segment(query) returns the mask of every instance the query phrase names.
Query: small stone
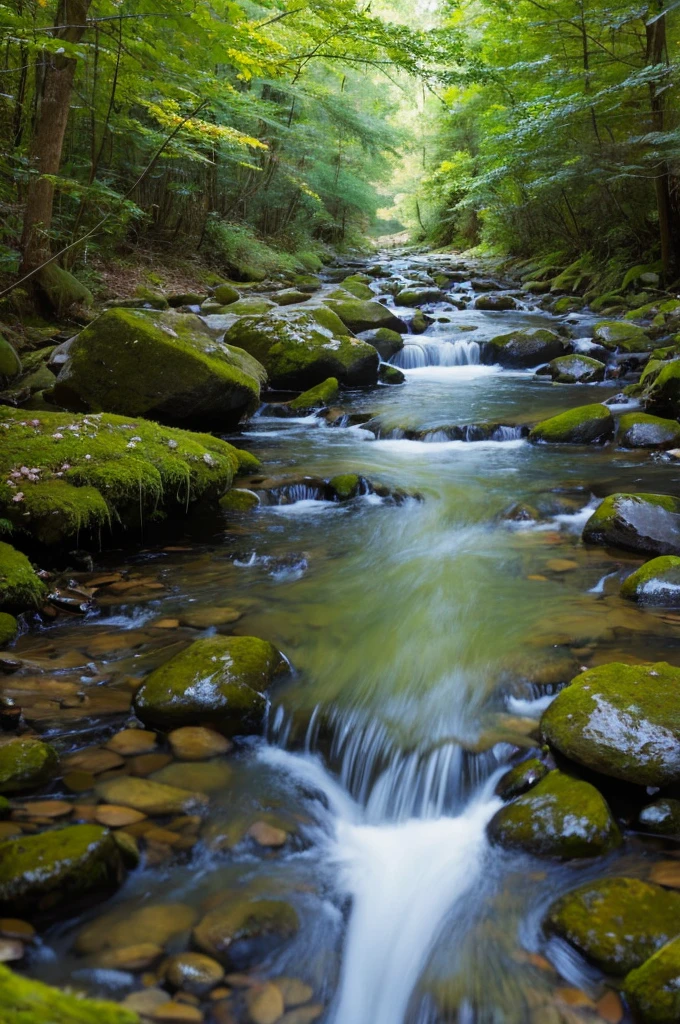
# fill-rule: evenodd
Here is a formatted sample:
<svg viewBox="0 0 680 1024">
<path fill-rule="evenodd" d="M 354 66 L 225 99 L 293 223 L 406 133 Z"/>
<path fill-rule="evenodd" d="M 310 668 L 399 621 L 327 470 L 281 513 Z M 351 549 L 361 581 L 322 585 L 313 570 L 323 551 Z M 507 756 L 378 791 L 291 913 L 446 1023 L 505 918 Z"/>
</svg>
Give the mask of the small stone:
<svg viewBox="0 0 680 1024">
<path fill-rule="evenodd" d="M 156 1006 L 148 1015 L 153 1020 L 165 1024 L 202 1024 L 203 1018 L 202 1012 L 196 1007 L 172 1001 L 168 1001 L 164 1003 Z"/>
<path fill-rule="evenodd" d="M 0 938 L 0 962 L 14 962 L 22 959 L 25 951 L 23 943 L 16 939 Z"/>
<path fill-rule="evenodd" d="M 12 837 L 17 835 L 22 834 L 23 830 L 21 826 L 14 822 L 4 821 L 0 823 L 0 840 Z"/>
<path fill-rule="evenodd" d="M 94 822 L 96 819 L 97 805 L 93 804 L 73 804 L 73 815 L 75 820 L 82 822 Z"/>
<path fill-rule="evenodd" d="M 582 1008 L 583 1007 L 594 1008 L 593 1000 L 581 989 L 573 987 L 558 987 L 555 991 L 555 995 L 557 999 L 569 1006 Z"/>
<path fill-rule="evenodd" d="M 82 771 L 73 771 L 68 773 L 63 776 L 62 781 L 65 787 L 74 793 L 81 793 L 86 792 L 94 787 L 95 781 L 95 777 L 93 773 Z"/>
<path fill-rule="evenodd" d="M 0 934 L 3 938 L 20 940 L 23 942 L 30 942 L 35 938 L 36 932 L 35 928 L 29 923 L 20 919 L 4 918 L 0 918 Z"/>
<path fill-rule="evenodd" d="M 128 759 L 127 766 L 130 774 L 139 777 L 146 777 L 159 770 L 171 763 L 172 757 L 166 753 L 158 752 L 154 752 L 144 754 L 136 755 Z"/>
<path fill-rule="evenodd" d="M 182 789 L 145 779 L 123 776 L 100 783 L 97 787 L 97 792 L 103 802 L 130 807 L 149 815 L 174 814 L 198 810 L 207 804 L 207 799 L 203 794 Z"/>
<path fill-rule="evenodd" d="M 281 990 L 274 983 L 265 983 L 264 985 L 252 988 L 246 993 L 246 1002 L 249 1018 L 252 1024 L 276 1024 L 284 1014 L 284 1002 Z"/>
<path fill-rule="evenodd" d="M 45 800 L 43 801 L 36 801 L 24 804 L 20 809 L 22 813 L 30 817 L 41 817 L 51 819 L 64 817 L 72 813 L 73 806 L 65 801 L 53 800 Z"/>
<path fill-rule="evenodd" d="M 84 749 L 68 756 L 64 761 L 64 767 L 70 771 L 79 772 L 84 772 L 94 775 L 120 767 L 125 763 L 123 757 L 115 751 L 97 747 Z"/>
<path fill-rule="evenodd" d="M 128 807 L 110 804 L 102 804 L 96 807 L 95 820 L 99 823 L 108 827 L 117 828 L 124 826 L 131 825 L 146 819 L 146 814 Z"/>
<path fill-rule="evenodd" d="M 125 998 L 121 1004 L 123 1008 L 146 1016 L 152 1013 L 159 1006 L 168 1003 L 168 993 L 158 988 L 149 988 L 145 990 L 132 993 Z"/>
<path fill-rule="evenodd" d="M 619 996 L 614 990 L 609 990 L 596 1002 L 596 1010 L 602 1020 L 610 1024 L 619 1024 L 623 1020 L 624 1014 L 623 1006 Z"/>
<path fill-rule="evenodd" d="M 147 843 L 166 845 L 173 848 L 182 838 L 176 833 L 164 828 L 155 827 L 150 829 L 146 832 L 144 837 Z"/>
<path fill-rule="evenodd" d="M 155 733 L 140 729 L 126 729 L 114 735 L 106 744 L 106 748 L 119 754 L 127 756 L 150 752 L 156 745 L 157 739 Z"/>
<path fill-rule="evenodd" d="M 309 1002 L 313 996 L 313 988 L 300 979 L 296 978 L 281 977 L 275 979 L 275 983 L 282 993 L 286 1009 L 300 1006 Z"/>
<path fill-rule="evenodd" d="M 260 846 L 267 847 L 280 847 L 284 845 L 287 839 L 287 834 L 284 830 L 271 825 L 264 821 L 257 821 L 247 829 L 246 834 L 255 840 Z"/>
<path fill-rule="evenodd" d="M 221 985 L 211 991 L 209 998 L 213 1001 L 221 1000 L 229 998 L 231 994 L 231 990 L 225 986 Z"/>
<path fill-rule="evenodd" d="M 152 943 L 145 942 L 129 946 L 105 951 L 97 955 L 96 965 L 101 968 L 134 972 L 140 972 L 149 967 L 163 955 L 162 947 Z"/>
<path fill-rule="evenodd" d="M 228 753 L 233 746 L 231 742 L 220 734 L 213 730 L 198 726 L 187 726 L 176 729 L 169 733 L 168 740 L 176 759 L 187 761 L 200 761 Z"/>
<path fill-rule="evenodd" d="M 180 624 L 179 619 L 175 618 L 165 618 L 158 620 L 152 624 L 154 628 L 169 629 L 174 629 L 178 628 Z"/>
<path fill-rule="evenodd" d="M 187 952 L 170 957 L 165 965 L 165 977 L 168 983 L 175 988 L 199 995 L 207 993 L 222 981 L 224 977 L 224 969 L 216 960 L 203 954 Z"/>
<path fill-rule="evenodd" d="M 242 617 L 242 613 L 234 608 L 224 607 L 211 607 L 197 609 L 182 613 L 179 620 L 181 625 L 199 629 L 205 629 L 233 623 L 237 621 Z"/>
<path fill-rule="evenodd" d="M 649 875 L 649 880 L 668 888 L 680 888 L 680 862 L 674 861 L 662 861 L 653 865 Z"/>
<path fill-rule="evenodd" d="M 578 562 L 568 559 L 554 558 L 556 559 L 551 559 L 546 562 L 546 566 L 550 571 L 560 573 L 569 571 L 578 568 Z"/>
<path fill-rule="evenodd" d="M 208 761 L 176 762 L 168 765 L 159 772 L 154 773 L 153 779 L 158 782 L 172 787 L 189 788 L 193 791 L 206 794 L 223 791 L 229 787 L 233 771 L 232 766 L 223 759 L 212 759 Z"/>
<path fill-rule="evenodd" d="M 105 914 L 86 925 L 79 933 L 76 939 L 75 948 L 78 953 L 86 955 L 99 952 L 106 949 L 127 947 L 136 938 L 142 936 L 145 941 L 163 947 L 172 939 L 189 930 L 196 920 L 197 914 L 190 906 L 179 903 L 147 905 L 135 910 L 131 903 L 115 911 Z M 164 993 L 166 1001 L 168 996 Z"/>
<path fill-rule="evenodd" d="M 280 1020 L 279 1024 L 310 1024 L 321 1016 L 324 1011 L 323 1004 L 311 1004 L 287 1011 Z"/>
</svg>

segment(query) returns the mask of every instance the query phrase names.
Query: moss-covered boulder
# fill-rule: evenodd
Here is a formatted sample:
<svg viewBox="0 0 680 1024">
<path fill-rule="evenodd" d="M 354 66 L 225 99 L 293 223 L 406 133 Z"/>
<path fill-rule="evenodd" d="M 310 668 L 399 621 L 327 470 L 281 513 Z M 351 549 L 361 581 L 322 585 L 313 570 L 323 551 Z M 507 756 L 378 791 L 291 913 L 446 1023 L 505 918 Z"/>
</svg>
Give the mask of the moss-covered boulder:
<svg viewBox="0 0 680 1024">
<path fill-rule="evenodd" d="M 598 403 L 579 407 L 552 417 L 537 424 L 529 433 L 529 441 L 534 443 L 571 444 L 604 444 L 614 436 L 615 422 L 611 412 L 606 406 Z"/>
<path fill-rule="evenodd" d="M 118 524 L 139 530 L 145 519 L 166 512 L 183 517 L 193 502 L 218 499 L 227 490 L 247 455 L 218 438 L 160 426 L 150 421 L 110 415 L 80 415 L 40 412 L 29 419 L 19 410 L 4 409 L 0 418 L 0 516 L 9 519 L 18 531 L 30 534 L 43 543 L 58 543 L 91 533 L 98 534 Z M 19 608 L 39 605 L 45 590 L 25 559 L 5 544 L 0 544 L 0 593 L 17 594 L 17 600 L 0 598 L 0 607 Z"/>
<path fill-rule="evenodd" d="M 124 875 L 124 866 L 119 847 L 110 831 L 96 825 L 73 825 L 36 834 L 16 836 L 0 842 L 0 906 L 7 912 L 34 914 L 52 912 L 63 905 L 71 913 L 74 901 L 109 893 L 119 885 Z"/>
<path fill-rule="evenodd" d="M 47 587 L 37 575 L 27 557 L 10 545 L 0 541 L 0 609 L 6 612 L 18 612 L 41 607 L 47 592 Z M 0 484 L 0 514 L 4 514 L 2 510 L 2 489 L 12 490 L 5 484 L 4 488 Z"/>
<path fill-rule="evenodd" d="M 620 321 L 602 321 L 595 326 L 594 333 L 594 339 L 601 345 L 610 350 L 619 350 L 627 352 L 644 352 L 653 347 L 651 340 L 643 328 L 632 323 Z"/>
<path fill-rule="evenodd" d="M 369 278 L 364 275 L 350 275 L 342 280 L 342 288 L 358 299 L 363 300 L 373 300 L 374 294 L 368 285 Z"/>
<path fill-rule="evenodd" d="M 547 775 L 549 770 L 547 766 L 537 758 L 532 757 L 513 767 L 500 778 L 495 788 L 495 793 L 504 800 L 511 800 L 526 793 Z"/>
<path fill-rule="evenodd" d="M 311 293 L 298 290 L 298 289 L 291 288 L 279 291 L 272 294 L 271 299 L 276 305 L 283 306 L 292 305 L 308 301 L 311 297 Z"/>
<path fill-rule="evenodd" d="M 34 979 L 21 976 L 0 964 L 0 1019 L 6 1024 L 141 1024 L 138 1015 L 112 1002 L 88 999 L 44 984 Z"/>
<path fill-rule="evenodd" d="M 193 292 L 169 293 L 167 297 L 168 305 L 172 308 L 176 308 L 186 306 L 200 306 L 206 297 L 205 293 Z"/>
<path fill-rule="evenodd" d="M 275 314 L 261 317 L 244 317 L 231 326 L 225 336 L 225 344 L 238 344 L 265 366 L 272 386 L 278 388 L 307 388 L 317 386 L 332 376 L 346 386 L 362 386 L 376 383 L 379 360 L 376 350 L 370 345 L 351 336 L 341 320 L 327 308 L 322 308 L 280 311 Z"/>
<path fill-rule="evenodd" d="M 638 826 L 642 829 L 651 833 L 670 837 L 676 839 L 680 839 L 680 800 L 668 797 L 655 800 L 643 808 L 638 817 Z"/>
<path fill-rule="evenodd" d="M 214 298 L 221 306 L 226 306 L 236 302 L 241 298 L 239 291 L 233 286 L 227 283 L 216 285 L 213 292 Z"/>
<path fill-rule="evenodd" d="M 17 620 L 14 616 L 6 612 L 0 612 L 0 648 L 12 642 L 17 637 L 19 626 Z"/>
<path fill-rule="evenodd" d="M 260 503 L 258 495 L 254 491 L 244 488 L 233 488 L 224 496 L 219 500 L 220 508 L 228 512 L 247 512 L 257 507 Z"/>
<path fill-rule="evenodd" d="M 0 742 L 0 793 L 5 794 L 19 792 L 34 788 L 50 780 L 57 770 L 59 764 L 58 755 L 52 746 L 32 737 L 14 737 Z"/>
<path fill-rule="evenodd" d="M 554 769 L 527 792 L 500 809 L 490 821 L 487 831 L 492 842 L 510 849 L 520 849 L 532 854 L 561 858 L 590 857 L 604 854 L 621 843 L 621 835 L 605 800 L 596 788 L 587 782 L 572 777 Z"/>
<path fill-rule="evenodd" d="M 474 305 L 476 309 L 484 311 L 505 311 L 517 308 L 517 303 L 513 297 L 506 295 L 482 295 L 476 299 Z"/>
<path fill-rule="evenodd" d="M 540 726 L 545 741 L 565 756 L 593 771 L 642 786 L 663 786 L 680 780 L 680 669 L 661 662 L 653 664 L 628 665 L 620 663 L 602 665 L 582 673 L 560 692 L 543 714 Z"/>
<path fill-rule="evenodd" d="M 658 949 L 652 956 L 626 976 L 624 983 L 624 991 L 637 1020 L 642 1024 L 676 1024 L 680 1019 L 680 935 Z"/>
<path fill-rule="evenodd" d="M 569 348 L 568 343 L 555 332 L 542 328 L 518 330 L 495 337 L 483 345 L 483 353 L 486 362 L 497 363 L 505 367 L 526 368 L 549 362 L 568 353 Z"/>
<path fill-rule="evenodd" d="M 338 378 L 330 377 L 319 385 L 304 392 L 288 404 L 290 409 L 297 415 L 323 408 L 333 403 L 337 398 L 339 390 Z"/>
<path fill-rule="evenodd" d="M 63 315 L 76 305 L 90 306 L 93 301 L 92 293 L 69 272 L 53 261 L 34 275 L 35 285 L 42 300 L 59 316 Z"/>
<path fill-rule="evenodd" d="M 362 478 L 356 474 L 349 473 L 337 475 L 328 481 L 328 485 L 340 501 L 345 501 L 357 496 L 360 492 L 362 484 Z"/>
<path fill-rule="evenodd" d="M 185 725 L 210 724 L 226 735 L 245 734 L 261 729 L 266 703 L 265 693 L 278 673 L 284 670 L 286 662 L 273 645 L 258 638 L 237 636 L 220 637 L 198 640 L 150 674 L 136 695 L 134 704 L 137 715 L 147 725 L 166 730 Z"/>
<path fill-rule="evenodd" d="M 21 373 L 22 367 L 21 361 L 14 347 L 0 334 L 0 385 L 4 385 L 10 381 L 15 379 Z"/>
<path fill-rule="evenodd" d="M 221 307 L 221 311 L 238 316 L 245 316 L 262 315 L 272 310 L 276 309 L 276 304 L 263 296 L 247 296 L 225 307 Z"/>
<path fill-rule="evenodd" d="M 571 384 L 576 383 L 591 383 L 603 380 L 606 367 L 602 361 L 576 353 L 558 357 L 550 362 L 548 368 L 550 377 L 557 383 Z"/>
<path fill-rule="evenodd" d="M 347 328 L 354 334 L 383 327 L 402 333 L 407 333 L 406 324 L 390 309 L 377 301 L 367 300 L 359 300 L 327 299 L 326 304 L 340 319 Z"/>
<path fill-rule="evenodd" d="M 104 312 L 74 339 L 54 387 L 54 402 L 77 411 L 87 410 L 119 413 L 128 416 L 146 416 L 166 422 L 195 427 L 225 428 L 236 424 L 240 418 L 257 407 L 261 387 L 266 377 L 263 367 L 249 354 L 222 342 L 217 342 L 201 319 L 193 314 L 116 309 Z"/>
<path fill-rule="evenodd" d="M 581 954 L 605 972 L 614 975 L 623 976 L 644 962 L 680 931 L 680 895 L 633 878 L 615 877 L 587 883 L 558 900 L 550 909 L 546 923 L 547 929 L 565 940 Z"/>
<path fill-rule="evenodd" d="M 406 382 L 406 376 L 401 370 L 394 366 L 384 363 L 379 367 L 378 379 L 381 384 L 390 385 L 400 385 Z"/>
<path fill-rule="evenodd" d="M 649 372 L 644 373 L 640 383 L 645 385 L 644 398 L 645 408 L 652 412 L 676 418 L 680 416 L 680 359 L 675 359 L 657 366 L 656 361 L 648 367 Z"/>
<path fill-rule="evenodd" d="M 396 331 L 389 328 L 378 328 L 374 330 L 365 331 L 360 334 L 360 339 L 374 346 L 377 350 L 382 360 L 387 361 L 403 348 L 404 341 L 401 335 Z"/>
<path fill-rule="evenodd" d="M 650 560 L 626 578 L 621 587 L 620 593 L 622 597 L 641 603 L 665 607 L 680 607 L 680 557 L 672 555 L 665 555 Z"/>
<path fill-rule="evenodd" d="M 680 446 L 680 423 L 674 420 L 659 417 L 644 413 L 636 412 L 623 415 L 619 421 L 618 443 L 624 448 L 633 448 L 658 449 L 664 450 Z"/>
<path fill-rule="evenodd" d="M 680 499 L 667 495 L 640 493 L 618 493 L 606 497 L 585 525 L 582 535 L 584 542 L 603 546 L 620 548 L 644 554 L 656 555 L 680 553 Z"/>
<path fill-rule="evenodd" d="M 419 307 L 425 304 L 439 302 L 443 300 L 444 296 L 442 292 L 439 288 L 427 287 L 421 288 L 409 287 L 398 292 L 395 297 L 395 301 L 397 305 L 409 307 Z"/>
<path fill-rule="evenodd" d="M 194 942 L 199 948 L 230 968 L 240 970 L 257 965 L 276 952 L 297 933 L 299 926 L 298 914 L 291 905 L 281 900 L 252 899 L 247 892 L 243 894 L 232 893 L 222 905 L 210 911 L 196 926 L 193 933 Z"/>
</svg>

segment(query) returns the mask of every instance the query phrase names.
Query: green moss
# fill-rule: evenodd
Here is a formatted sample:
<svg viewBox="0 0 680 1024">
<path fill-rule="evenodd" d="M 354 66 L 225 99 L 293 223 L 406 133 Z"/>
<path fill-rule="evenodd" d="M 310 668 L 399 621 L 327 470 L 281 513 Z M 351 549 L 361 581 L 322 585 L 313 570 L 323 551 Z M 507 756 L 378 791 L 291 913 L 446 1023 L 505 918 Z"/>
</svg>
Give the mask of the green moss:
<svg viewBox="0 0 680 1024">
<path fill-rule="evenodd" d="M 550 930 L 566 940 L 584 956 L 606 973 L 622 976 L 640 965 L 677 934 L 680 917 L 680 895 L 633 878 L 616 877 L 588 883 L 563 897 L 550 910 L 546 925 Z"/>
<path fill-rule="evenodd" d="M 618 441 L 621 446 L 628 448 L 668 449 L 680 446 L 680 425 L 677 421 L 658 417 L 647 414 L 635 412 L 623 415 L 619 421 L 619 428 Z"/>
<path fill-rule="evenodd" d="M 405 374 L 401 370 L 394 366 L 387 364 L 380 364 L 378 377 L 380 382 L 387 385 L 400 385 L 406 382 Z"/>
<path fill-rule="evenodd" d="M 680 604 L 680 556 L 667 555 L 651 559 L 625 579 L 621 587 L 620 593 L 622 597 L 643 603 L 665 606 L 674 606 Z"/>
<path fill-rule="evenodd" d="M 594 771 L 641 786 L 663 786 L 680 780 L 680 705 L 677 700 L 680 684 L 680 669 L 662 662 L 653 664 L 628 665 L 620 663 L 602 665 L 582 673 L 560 692 L 542 716 L 541 731 L 545 740 L 566 757 Z"/>
<path fill-rule="evenodd" d="M 282 290 L 272 294 L 271 298 L 277 305 L 282 306 L 293 305 L 310 300 L 310 293 L 291 288 Z"/>
<path fill-rule="evenodd" d="M 329 480 L 329 485 L 335 492 L 341 501 L 348 500 L 354 497 L 358 494 L 361 483 L 361 478 L 356 474 L 342 474 L 334 477 Z"/>
<path fill-rule="evenodd" d="M 253 296 L 239 299 L 238 301 L 229 304 L 227 308 L 227 312 L 239 316 L 260 315 L 276 308 L 276 304 L 262 297 Z"/>
<path fill-rule="evenodd" d="M 138 298 L 143 305 L 159 310 L 163 310 L 168 309 L 169 303 L 165 296 L 160 292 L 152 288 L 140 284 L 135 289 L 134 296 Z"/>
<path fill-rule="evenodd" d="M 680 415 L 680 359 L 676 359 L 661 367 L 655 375 L 653 380 L 649 380 L 645 395 L 645 407 L 652 411 L 670 415 L 676 418 Z"/>
<path fill-rule="evenodd" d="M 680 499 L 667 495 L 640 493 L 618 493 L 606 497 L 584 526 L 582 537 L 586 543 L 615 547 L 651 555 L 680 553 Z"/>
<path fill-rule="evenodd" d="M 182 293 L 173 293 L 168 295 L 168 305 L 173 308 L 184 306 L 200 306 L 205 298 L 205 293 L 191 292 L 186 292 Z"/>
<path fill-rule="evenodd" d="M 220 499 L 220 507 L 226 511 L 235 512 L 243 512 L 250 511 L 260 504 L 258 496 L 255 492 L 246 489 L 232 488 L 224 497 Z"/>
<path fill-rule="evenodd" d="M 238 460 L 237 475 L 249 475 L 256 472 L 261 468 L 262 464 L 259 458 L 252 453 L 244 450 L 235 448 L 234 452 Z"/>
<path fill-rule="evenodd" d="M 562 297 L 556 301 L 552 310 L 555 315 L 561 315 L 582 309 L 585 304 L 585 300 L 579 296 L 574 296 L 571 295 Z"/>
<path fill-rule="evenodd" d="M 125 1010 L 114 1003 L 81 998 L 75 994 L 64 992 L 33 979 L 22 977 L 1 964 L 0 969 L 0 1019 L 6 1024 L 140 1024 L 138 1014 Z"/>
<path fill-rule="evenodd" d="M 374 346 L 380 354 L 381 359 L 387 361 L 404 347 L 404 342 L 401 334 L 388 328 L 379 328 L 371 331 L 363 332 L 361 338 Z"/>
<path fill-rule="evenodd" d="M 228 284 L 219 284 L 214 290 L 214 296 L 216 301 L 221 305 L 226 306 L 237 302 L 240 298 L 240 293 L 236 288 Z"/>
<path fill-rule="evenodd" d="M 504 800 L 510 800 L 523 794 L 529 790 L 548 774 L 548 767 L 537 758 L 529 758 L 512 768 L 501 777 L 495 788 L 495 793 Z"/>
<path fill-rule="evenodd" d="M 322 408 L 330 404 L 337 399 L 339 388 L 339 382 L 335 377 L 331 377 L 326 380 L 315 387 L 306 391 L 289 403 L 289 408 L 296 412 L 302 412 Z"/>
<path fill-rule="evenodd" d="M 16 378 L 21 373 L 22 369 L 21 361 L 14 347 L 0 334 L 0 384 Z"/>
<path fill-rule="evenodd" d="M 354 334 L 380 327 L 386 327 L 399 332 L 406 332 L 406 325 L 387 307 L 376 301 L 346 300 L 341 299 L 337 300 L 329 299 L 327 305 L 342 321 L 349 330 Z"/>
<path fill-rule="evenodd" d="M 0 743 L 0 793 L 12 793 L 33 788 L 49 780 L 58 769 L 58 757 L 53 747 L 37 739 L 26 737 L 16 737 Z"/>
<path fill-rule="evenodd" d="M 321 288 L 321 281 L 315 274 L 295 274 L 292 280 L 294 285 L 301 290 L 310 293 L 317 291 Z"/>
<path fill-rule="evenodd" d="M 142 721 L 156 728 L 169 729 L 182 725 L 210 723 L 229 736 L 260 729 L 266 703 L 264 693 L 278 672 L 283 670 L 285 661 L 273 645 L 256 637 L 239 637 L 216 637 L 199 640 L 151 673 L 135 696 L 135 710 Z"/>
<path fill-rule="evenodd" d="M 363 275 L 351 275 L 342 281 L 342 287 L 360 300 L 370 300 L 374 298 L 374 294 L 368 286 L 367 281 L 370 280 Z"/>
<path fill-rule="evenodd" d="M 550 292 L 552 283 L 550 280 L 544 281 L 538 281 L 531 280 L 524 282 L 523 286 L 525 290 L 534 294 L 544 294 Z"/>
<path fill-rule="evenodd" d="M 625 318 L 628 320 L 642 319 L 654 314 L 661 314 L 664 320 L 666 315 L 676 312 L 680 307 L 680 300 L 674 299 L 668 299 L 663 301 L 656 300 L 646 304 L 627 313 Z"/>
<path fill-rule="evenodd" d="M 47 592 L 47 588 L 37 575 L 25 555 L 5 542 L 0 542 L 0 609 L 12 611 L 21 611 L 31 608 L 40 608 Z M 8 510 L 3 510 L 0 497 L 0 515 L 6 515 Z M 0 485 L 0 492 L 4 489 Z"/>
<path fill-rule="evenodd" d="M 5 612 L 0 612 L 0 648 L 14 640 L 18 632 L 18 622 L 14 616 Z"/>
<path fill-rule="evenodd" d="M 602 404 L 592 404 L 574 409 L 541 422 L 530 431 L 528 439 L 532 442 L 582 444 L 604 443 L 613 437 L 614 430 L 614 420 L 610 410 Z"/>
<path fill-rule="evenodd" d="M 520 849 L 532 854 L 562 858 L 589 857 L 604 854 L 621 843 L 621 835 L 605 800 L 594 786 L 556 770 L 550 772 L 526 793 L 499 810 L 489 823 L 488 833 L 492 841 L 507 848 Z"/>
<path fill-rule="evenodd" d="M 576 354 L 571 354 L 553 359 L 549 364 L 551 378 L 558 383 L 589 383 L 604 380 L 605 364 L 600 361 L 587 356 Z"/>
<path fill-rule="evenodd" d="M 680 1018 L 680 986 L 678 982 L 680 975 L 680 935 L 660 948 L 646 961 L 627 975 L 624 982 L 624 991 L 638 1021 L 642 1024 L 675 1024 Z"/>
<path fill-rule="evenodd" d="M 595 340 L 605 347 L 612 350 L 619 349 L 628 352 L 636 352 L 647 351 L 652 347 L 652 343 L 642 327 L 629 323 L 618 321 L 602 321 L 595 326 L 594 333 Z"/>
<path fill-rule="evenodd" d="M 58 315 L 62 315 L 69 311 L 75 304 L 91 305 L 93 301 L 92 293 L 70 273 L 53 261 L 35 275 L 35 280 L 43 296 L 50 306 Z"/>
</svg>

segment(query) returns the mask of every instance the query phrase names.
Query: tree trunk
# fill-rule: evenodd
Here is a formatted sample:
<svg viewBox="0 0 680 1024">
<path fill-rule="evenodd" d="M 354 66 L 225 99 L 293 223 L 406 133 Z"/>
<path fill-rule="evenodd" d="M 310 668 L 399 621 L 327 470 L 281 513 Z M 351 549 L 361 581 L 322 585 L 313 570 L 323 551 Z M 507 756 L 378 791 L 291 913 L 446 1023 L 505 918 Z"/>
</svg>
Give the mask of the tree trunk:
<svg viewBox="0 0 680 1024">
<path fill-rule="evenodd" d="M 661 249 L 661 258 L 666 282 L 677 276 L 680 269 L 680 218 L 678 214 L 677 203 L 672 195 L 670 170 L 666 161 L 661 159 L 655 166 L 655 187 Z M 647 64 L 653 67 L 666 62 L 666 14 L 650 21 L 646 26 Z M 660 87 L 659 82 L 649 82 L 652 130 L 661 134 L 665 129 L 665 89 Z M 658 5 L 660 11 L 663 7 L 663 1 L 659 0 Z"/>
<path fill-rule="evenodd" d="M 53 212 L 54 186 L 44 175 L 56 175 L 59 171 L 76 67 L 76 59 L 45 52 L 41 93 L 30 154 L 32 169 L 39 173 L 28 184 L 22 238 L 22 273 L 28 273 L 50 257 L 49 233 Z M 78 43 L 86 29 L 86 18 L 92 0 L 60 0 L 53 37 L 69 43 Z"/>
</svg>

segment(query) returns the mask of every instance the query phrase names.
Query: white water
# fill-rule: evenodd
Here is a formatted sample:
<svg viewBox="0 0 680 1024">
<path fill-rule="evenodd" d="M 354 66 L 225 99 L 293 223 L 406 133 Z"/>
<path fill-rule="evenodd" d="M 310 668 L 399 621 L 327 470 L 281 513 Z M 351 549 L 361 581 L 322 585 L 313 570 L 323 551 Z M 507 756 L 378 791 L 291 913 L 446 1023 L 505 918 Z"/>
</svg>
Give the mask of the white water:
<svg viewBox="0 0 680 1024">
<path fill-rule="evenodd" d="M 406 342 L 404 346 L 390 361 L 395 366 L 409 370 L 430 366 L 449 366 L 478 365 L 480 361 L 480 347 L 477 342 L 468 340 L 433 342 L 421 340 L 417 342 Z"/>
</svg>

